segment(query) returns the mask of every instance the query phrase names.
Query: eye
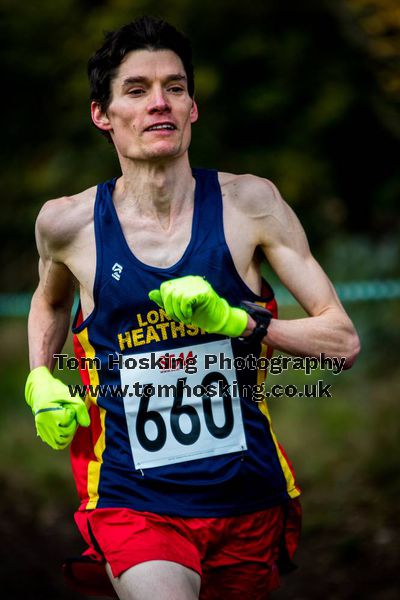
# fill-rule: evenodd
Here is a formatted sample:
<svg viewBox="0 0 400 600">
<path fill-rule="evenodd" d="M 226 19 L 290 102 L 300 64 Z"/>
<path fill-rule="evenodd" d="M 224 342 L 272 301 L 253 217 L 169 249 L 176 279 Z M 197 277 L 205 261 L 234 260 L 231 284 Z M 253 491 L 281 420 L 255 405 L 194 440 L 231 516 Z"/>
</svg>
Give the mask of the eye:
<svg viewBox="0 0 400 600">
<path fill-rule="evenodd" d="M 172 92 L 173 93 L 181 93 L 185 91 L 183 87 L 182 86 L 174 85 L 175 86 L 171 86 L 168 90 Z"/>
<path fill-rule="evenodd" d="M 141 95 L 146 91 L 142 88 L 133 88 L 129 90 L 128 91 L 128 95 L 135 96 L 139 96 Z"/>
</svg>

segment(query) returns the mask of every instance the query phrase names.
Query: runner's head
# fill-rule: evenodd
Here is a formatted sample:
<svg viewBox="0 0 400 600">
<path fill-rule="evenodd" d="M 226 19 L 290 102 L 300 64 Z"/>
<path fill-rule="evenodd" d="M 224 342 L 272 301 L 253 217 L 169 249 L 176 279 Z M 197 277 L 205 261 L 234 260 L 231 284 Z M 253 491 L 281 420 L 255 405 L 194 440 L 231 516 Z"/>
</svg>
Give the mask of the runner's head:
<svg viewBox="0 0 400 600">
<path fill-rule="evenodd" d="M 98 103 L 102 111 L 106 112 L 112 99 L 112 83 L 118 73 L 118 69 L 128 53 L 138 50 L 158 51 L 163 50 L 171 50 L 179 57 L 183 65 L 187 80 L 187 91 L 192 99 L 194 95 L 194 71 L 192 63 L 192 54 L 190 41 L 185 35 L 163 20 L 147 16 L 143 16 L 113 32 L 106 33 L 104 43 L 88 61 L 88 74 L 90 86 L 90 96 L 91 100 Z M 111 137 L 108 131 L 101 131 L 111 142 Z"/>
</svg>

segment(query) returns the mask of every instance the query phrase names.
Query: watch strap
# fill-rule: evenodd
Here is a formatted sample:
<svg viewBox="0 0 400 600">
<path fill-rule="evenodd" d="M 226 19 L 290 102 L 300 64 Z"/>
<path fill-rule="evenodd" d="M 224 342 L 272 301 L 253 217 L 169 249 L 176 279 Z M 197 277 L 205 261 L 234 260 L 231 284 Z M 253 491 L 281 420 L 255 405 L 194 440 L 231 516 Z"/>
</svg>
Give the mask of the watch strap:
<svg viewBox="0 0 400 600">
<path fill-rule="evenodd" d="M 256 325 L 250 335 L 245 337 L 242 336 L 238 338 L 243 344 L 261 343 L 267 333 L 270 322 L 273 316 L 269 310 L 259 305 L 249 301 L 242 301 L 240 307 L 246 311 L 255 321 Z"/>
</svg>

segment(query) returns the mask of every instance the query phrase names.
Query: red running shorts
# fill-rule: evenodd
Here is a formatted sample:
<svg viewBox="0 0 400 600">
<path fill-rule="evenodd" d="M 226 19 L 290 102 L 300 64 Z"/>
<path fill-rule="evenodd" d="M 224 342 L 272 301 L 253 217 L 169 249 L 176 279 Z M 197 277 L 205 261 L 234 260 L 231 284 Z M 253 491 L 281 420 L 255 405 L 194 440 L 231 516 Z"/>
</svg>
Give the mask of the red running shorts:
<svg viewBox="0 0 400 600">
<path fill-rule="evenodd" d="M 291 561 L 296 548 L 300 531 L 301 515 L 300 502 L 296 499 L 284 504 L 253 513 L 223 518 L 184 518 L 137 511 L 125 508 L 103 508 L 75 513 L 75 520 L 82 535 L 89 547 L 85 554 L 103 563 L 109 562 L 114 578 L 136 564 L 152 560 L 163 560 L 175 562 L 195 571 L 202 577 L 200 600 L 218 600 L 226 597 L 232 600 L 266 600 L 268 592 L 279 587 L 279 568 L 286 572 L 294 567 Z"/>
</svg>

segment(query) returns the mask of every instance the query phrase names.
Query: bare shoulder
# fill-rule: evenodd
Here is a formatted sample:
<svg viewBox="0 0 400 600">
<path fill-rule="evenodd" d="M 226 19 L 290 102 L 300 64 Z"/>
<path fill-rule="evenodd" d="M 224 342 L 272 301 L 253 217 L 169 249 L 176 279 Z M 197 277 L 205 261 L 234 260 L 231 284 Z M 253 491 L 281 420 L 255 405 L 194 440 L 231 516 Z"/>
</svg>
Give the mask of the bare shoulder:
<svg viewBox="0 0 400 600">
<path fill-rule="evenodd" d="M 86 230 L 93 225 L 93 220 L 94 204 L 96 193 L 96 185 L 80 193 L 70 196 L 66 196 L 47 201 L 42 207 L 39 213 L 36 223 L 36 233 L 39 246 L 44 246 L 48 249 L 54 251 L 60 251 L 69 245 Z"/>
<path fill-rule="evenodd" d="M 248 217 L 261 218 L 276 214 L 286 204 L 283 200 L 276 186 L 270 180 L 250 174 L 232 174 L 223 172 L 219 172 L 218 176 L 224 201 L 232 207 Z"/>
<path fill-rule="evenodd" d="M 224 201 L 224 210 L 226 205 L 236 221 L 240 218 L 242 227 L 247 226 L 248 231 L 251 231 L 257 244 L 265 248 L 279 245 L 290 246 L 301 246 L 306 249 L 307 243 L 303 228 L 293 210 L 285 201 L 277 188 L 270 180 L 252 175 L 234 175 L 226 173 L 220 173 L 219 178 Z"/>
</svg>

